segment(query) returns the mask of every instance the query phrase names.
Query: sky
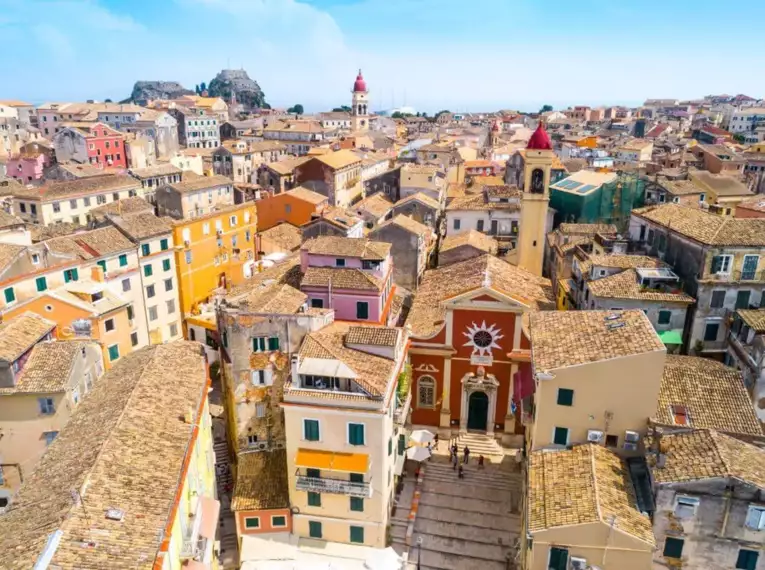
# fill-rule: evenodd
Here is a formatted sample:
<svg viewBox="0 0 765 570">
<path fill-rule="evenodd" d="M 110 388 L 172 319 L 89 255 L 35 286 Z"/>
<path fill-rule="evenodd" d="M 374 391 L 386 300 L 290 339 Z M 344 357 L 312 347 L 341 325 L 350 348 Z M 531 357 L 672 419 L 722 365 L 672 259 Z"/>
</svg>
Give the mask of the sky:
<svg viewBox="0 0 765 570">
<path fill-rule="evenodd" d="M 735 11 L 720 9 L 720 2 L 709 0 L 295 0 L 0 0 L 0 36 L 4 48 L 0 60 L 0 99 L 22 99 L 38 105 L 46 101 L 119 100 L 128 97 L 136 80 L 175 80 L 192 89 L 196 84 L 210 81 L 221 68 L 244 68 L 260 85 L 272 106 L 285 107 L 301 103 L 308 113 L 347 104 L 356 72 L 361 68 L 369 86 L 372 111 L 407 105 L 426 112 L 513 109 L 536 112 L 544 103 L 559 108 L 575 104 L 639 104 L 646 98 L 693 98 L 722 93 L 765 96 L 765 68 L 762 63 L 763 41 L 759 23 L 765 21 L 765 1 L 738 0 Z"/>
</svg>

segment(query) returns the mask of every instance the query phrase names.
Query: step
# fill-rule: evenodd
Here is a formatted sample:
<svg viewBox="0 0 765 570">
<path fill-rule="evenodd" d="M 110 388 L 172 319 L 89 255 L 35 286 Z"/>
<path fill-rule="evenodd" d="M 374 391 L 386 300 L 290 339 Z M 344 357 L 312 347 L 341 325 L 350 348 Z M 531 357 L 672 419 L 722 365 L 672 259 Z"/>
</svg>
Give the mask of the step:
<svg viewBox="0 0 765 570">
<path fill-rule="evenodd" d="M 421 497 L 420 504 L 420 509 L 424 504 L 431 507 L 446 508 L 454 510 L 505 516 L 512 514 L 510 506 L 505 504 L 471 498 L 436 494 L 426 494 Z"/>
<path fill-rule="evenodd" d="M 512 506 L 520 500 L 521 492 L 520 488 L 515 489 L 507 488 L 487 487 L 476 484 L 471 485 L 467 488 L 463 485 L 456 484 L 453 480 L 449 482 L 436 480 L 426 480 L 422 487 L 423 493 L 430 493 L 463 497 L 467 494 L 472 498 L 497 502 L 504 502 Z"/>
<path fill-rule="evenodd" d="M 427 549 L 424 545 L 419 555 L 420 564 L 419 568 L 423 570 L 427 569 L 438 570 L 506 570 L 506 564 L 504 560 L 500 561 L 490 560 L 482 558 L 473 558 L 463 553 L 453 553 Z M 412 565 L 416 565 L 418 558 L 417 548 L 413 547 L 410 551 L 409 556 L 409 561 Z"/>
<path fill-rule="evenodd" d="M 393 540 L 399 540 L 404 541 L 406 537 L 407 528 L 400 526 L 392 526 L 391 528 L 390 535 Z"/>
<path fill-rule="evenodd" d="M 513 545 L 519 535 L 520 528 L 515 533 L 504 529 L 493 529 L 482 527 L 475 527 L 463 524 L 457 524 L 418 516 L 415 522 L 414 535 L 435 536 L 443 538 L 463 540 L 471 542 L 504 547 Z"/>
<path fill-rule="evenodd" d="M 444 507 L 434 506 L 424 504 L 419 507 L 416 521 L 421 518 L 436 520 L 457 525 L 464 525 L 489 529 L 502 530 L 509 532 L 517 532 L 520 527 L 520 517 L 518 513 L 489 514 L 481 512 L 472 512 Z"/>
<path fill-rule="evenodd" d="M 458 477 L 458 471 L 452 467 L 446 467 L 426 470 L 423 478 L 425 482 L 437 480 L 440 481 L 449 481 L 457 483 L 464 482 L 462 483 L 468 486 L 482 485 L 481 486 L 512 490 L 522 488 L 522 481 L 520 477 L 513 477 L 506 473 L 494 472 L 494 473 L 479 469 L 469 464 L 463 467 L 464 480 Z"/>
<path fill-rule="evenodd" d="M 467 465 L 463 465 L 463 469 L 471 474 L 475 479 L 490 481 L 504 482 L 522 484 L 522 474 L 515 472 L 509 472 L 498 468 L 494 466 L 485 466 L 481 468 L 475 463 L 468 463 Z M 452 464 L 442 463 L 433 463 L 427 465 L 424 470 L 425 479 L 430 476 L 438 474 L 445 475 L 449 475 L 454 474 L 456 470 Z"/>
</svg>

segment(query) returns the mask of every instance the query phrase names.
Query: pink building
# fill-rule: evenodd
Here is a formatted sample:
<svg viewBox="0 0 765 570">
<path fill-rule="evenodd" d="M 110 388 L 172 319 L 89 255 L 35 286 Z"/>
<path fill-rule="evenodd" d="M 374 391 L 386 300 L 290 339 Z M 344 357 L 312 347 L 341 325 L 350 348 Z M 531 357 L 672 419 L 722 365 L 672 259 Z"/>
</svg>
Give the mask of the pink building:
<svg viewBox="0 0 765 570">
<path fill-rule="evenodd" d="M 310 306 L 316 308 L 330 308 L 335 310 L 335 320 L 362 321 L 386 324 L 392 296 L 392 271 L 391 244 L 359 238 L 353 238 L 324 236 L 307 240 L 301 248 L 301 269 L 304 274 L 300 290 L 308 296 Z"/>
<path fill-rule="evenodd" d="M 28 153 L 23 153 L 11 158 L 6 165 L 6 175 L 24 184 L 29 184 L 42 179 L 44 170 L 50 163 L 48 155 L 41 152 L 36 154 Z"/>
</svg>

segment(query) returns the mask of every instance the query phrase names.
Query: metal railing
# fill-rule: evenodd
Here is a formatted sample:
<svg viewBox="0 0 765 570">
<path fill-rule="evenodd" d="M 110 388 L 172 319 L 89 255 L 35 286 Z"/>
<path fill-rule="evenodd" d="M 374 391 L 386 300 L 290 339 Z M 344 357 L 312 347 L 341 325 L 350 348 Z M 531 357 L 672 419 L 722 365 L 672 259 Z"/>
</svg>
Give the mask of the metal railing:
<svg viewBox="0 0 765 570">
<path fill-rule="evenodd" d="M 412 391 L 411 388 L 408 392 L 406 397 L 403 402 L 399 402 L 399 405 L 394 413 L 394 422 L 398 425 L 403 425 L 407 423 L 412 400 Z"/>
<path fill-rule="evenodd" d="M 747 271 L 735 270 L 728 273 L 710 273 L 703 279 L 705 280 L 727 282 L 760 282 L 765 281 L 765 271 Z"/>
<path fill-rule="evenodd" d="M 311 477 L 298 474 L 296 480 L 296 489 L 302 491 L 307 491 L 321 493 L 328 493 L 350 495 L 350 496 L 367 498 L 371 497 L 372 488 L 370 482 L 355 482 L 344 479 L 339 479 L 323 477 Z"/>
</svg>

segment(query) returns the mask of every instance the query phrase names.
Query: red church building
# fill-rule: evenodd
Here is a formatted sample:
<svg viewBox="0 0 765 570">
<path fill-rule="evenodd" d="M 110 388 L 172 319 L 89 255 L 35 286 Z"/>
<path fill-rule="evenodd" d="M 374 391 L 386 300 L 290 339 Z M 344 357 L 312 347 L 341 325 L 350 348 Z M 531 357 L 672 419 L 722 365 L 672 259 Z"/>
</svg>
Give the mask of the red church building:
<svg viewBox="0 0 765 570">
<path fill-rule="evenodd" d="M 493 256 L 486 255 L 427 271 L 418 291 L 407 322 L 411 330 L 410 354 L 414 393 L 412 423 L 453 429 L 463 433 L 469 430 L 483 431 L 490 437 L 500 432 L 508 435 L 522 432 L 520 418 L 515 417 L 512 401 L 522 396 L 512 383 L 523 377 L 530 378 L 530 344 L 523 327 L 524 315 L 529 311 L 554 309 L 555 304 L 549 281 Z"/>
</svg>

